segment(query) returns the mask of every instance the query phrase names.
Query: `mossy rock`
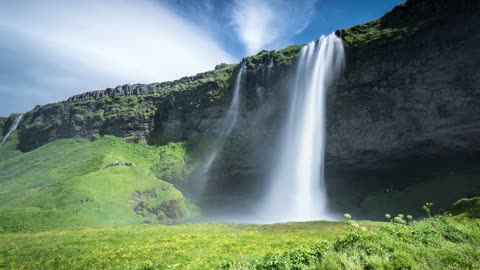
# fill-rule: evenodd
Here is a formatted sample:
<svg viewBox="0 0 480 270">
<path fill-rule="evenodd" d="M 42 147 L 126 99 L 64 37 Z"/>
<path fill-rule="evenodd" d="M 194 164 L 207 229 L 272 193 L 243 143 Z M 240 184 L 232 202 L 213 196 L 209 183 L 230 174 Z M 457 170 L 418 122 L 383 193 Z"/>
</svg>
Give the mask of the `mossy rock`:
<svg viewBox="0 0 480 270">
<path fill-rule="evenodd" d="M 462 217 L 475 218 L 480 218 L 480 197 L 475 197 L 473 198 L 465 198 L 461 199 L 453 204 L 453 206 L 451 210 L 452 214 Z"/>
</svg>

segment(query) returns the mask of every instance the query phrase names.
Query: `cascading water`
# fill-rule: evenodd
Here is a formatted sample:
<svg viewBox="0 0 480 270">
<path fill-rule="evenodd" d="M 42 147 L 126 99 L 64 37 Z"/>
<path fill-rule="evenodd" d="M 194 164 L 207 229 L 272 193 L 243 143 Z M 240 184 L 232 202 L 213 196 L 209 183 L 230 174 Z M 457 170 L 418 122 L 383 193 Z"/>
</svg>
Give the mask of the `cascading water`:
<svg viewBox="0 0 480 270">
<path fill-rule="evenodd" d="M 260 218 L 268 222 L 291 221 L 301 221 L 325 219 L 329 219 L 324 182 L 324 162 L 326 127 L 326 94 L 332 83 L 338 77 L 344 62 L 344 53 L 341 39 L 332 34 L 327 37 L 323 36 L 316 42 L 312 42 L 301 49 L 296 72 L 295 83 L 290 99 L 289 112 L 278 153 L 270 177 L 271 186 L 261 209 Z"/>
<path fill-rule="evenodd" d="M 237 122 L 238 118 L 241 101 L 240 92 L 246 77 L 246 65 L 244 61 L 241 66 L 237 74 L 233 91 L 232 101 L 223 121 L 222 126 L 217 138 L 213 144 L 209 153 L 207 153 L 205 161 L 195 176 L 198 187 L 196 188 L 199 195 L 203 194 L 204 190 L 206 186 L 208 177 L 208 173 L 210 169 L 224 145 L 226 139 L 230 134 Z"/>
<path fill-rule="evenodd" d="M 15 120 L 13 124 L 10 126 L 9 130 L 5 136 L 0 143 L 0 148 L 4 145 L 10 135 L 17 127 L 23 115 L 19 115 Z"/>
<path fill-rule="evenodd" d="M 269 62 L 267 66 L 267 74 L 266 83 L 269 84 L 271 83 L 272 77 L 272 71 L 274 64 L 273 58 L 270 58 Z"/>
<path fill-rule="evenodd" d="M 241 105 L 240 95 L 240 91 L 242 87 L 245 80 L 246 72 L 246 64 L 247 63 L 243 62 L 237 74 L 231 104 L 226 116 L 224 119 L 223 127 L 221 133 L 222 137 L 227 137 L 235 126 L 238 118 L 240 103 Z"/>
</svg>

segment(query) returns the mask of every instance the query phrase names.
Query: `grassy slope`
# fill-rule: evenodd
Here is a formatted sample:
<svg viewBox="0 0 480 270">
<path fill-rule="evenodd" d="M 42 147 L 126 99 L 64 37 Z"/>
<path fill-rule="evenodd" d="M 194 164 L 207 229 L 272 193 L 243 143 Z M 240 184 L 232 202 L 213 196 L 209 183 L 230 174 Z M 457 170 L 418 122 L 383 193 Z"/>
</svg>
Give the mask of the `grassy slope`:
<svg viewBox="0 0 480 270">
<path fill-rule="evenodd" d="M 66 139 L 58 140 L 27 153 L 22 153 L 15 150 L 15 133 L 0 152 L 0 230 L 13 231 L 30 230 L 34 231 L 55 228 L 67 228 L 83 226 L 125 225 L 146 222 L 165 222 L 188 214 L 186 204 L 181 193 L 172 184 L 162 181 L 151 175 L 151 167 L 161 162 L 159 154 L 163 148 L 143 145 L 126 143 L 121 139 L 107 136 L 93 142 L 83 139 Z M 132 162 L 133 166 L 111 166 L 115 161 Z M 138 211 L 143 215 L 137 215 L 132 208 L 143 201 L 143 207 Z"/>
<path fill-rule="evenodd" d="M 346 226 L 344 222 L 309 222 L 307 223 L 293 223 L 269 225 L 235 225 L 211 223 L 207 224 L 187 224 L 171 226 L 159 225 L 141 225 L 121 227 L 97 228 L 74 230 L 50 231 L 35 233 L 20 233 L 0 235 L 0 269 L 128 269 L 138 267 L 138 269 L 158 269 L 145 267 L 151 264 L 155 265 L 176 266 L 169 269 L 208 269 L 217 266 L 226 260 L 240 260 L 260 258 L 270 252 L 284 252 L 294 248 L 308 246 L 319 240 L 333 240 L 344 232 Z M 371 228 L 378 228 L 383 223 L 364 222 L 360 223 Z"/>
<path fill-rule="evenodd" d="M 18 141 L 17 132 L 13 131 L 9 137 L 6 142 L 0 149 L 0 162 L 11 158 L 20 155 L 21 153 L 16 147 L 16 142 Z M 0 142 L 3 138 L 3 136 L 0 136 Z"/>
</svg>

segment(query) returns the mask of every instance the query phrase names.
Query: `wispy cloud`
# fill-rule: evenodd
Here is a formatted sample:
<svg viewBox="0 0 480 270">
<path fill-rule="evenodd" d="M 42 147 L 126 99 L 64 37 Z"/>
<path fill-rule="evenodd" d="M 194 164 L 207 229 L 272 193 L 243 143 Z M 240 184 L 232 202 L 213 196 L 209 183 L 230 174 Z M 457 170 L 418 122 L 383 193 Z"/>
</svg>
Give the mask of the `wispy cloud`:
<svg viewBox="0 0 480 270">
<path fill-rule="evenodd" d="M 283 1 L 267 0 L 235 0 L 231 14 L 231 21 L 238 38 L 242 41 L 248 54 L 253 54 L 262 49 L 273 49 L 281 47 L 288 43 L 294 35 L 300 34 L 309 24 L 314 11 L 315 0 L 287 0 Z"/>
<path fill-rule="evenodd" d="M 150 0 L 122 1 L 97 1 L 93 0 L 75 1 L 52 0 L 48 1 L 25 0 L 23 1 L 1 1 L 0 6 L 0 92 L 0 115 L 5 115 L 14 111 L 28 110 L 37 103 L 42 103 L 56 101 L 77 93 L 89 90 L 100 89 L 126 83 L 145 83 L 177 79 L 184 76 L 211 69 L 220 62 L 231 62 L 235 59 L 219 45 L 211 33 L 178 16 L 168 8 Z M 16 103 L 9 100 L 14 96 Z"/>
</svg>

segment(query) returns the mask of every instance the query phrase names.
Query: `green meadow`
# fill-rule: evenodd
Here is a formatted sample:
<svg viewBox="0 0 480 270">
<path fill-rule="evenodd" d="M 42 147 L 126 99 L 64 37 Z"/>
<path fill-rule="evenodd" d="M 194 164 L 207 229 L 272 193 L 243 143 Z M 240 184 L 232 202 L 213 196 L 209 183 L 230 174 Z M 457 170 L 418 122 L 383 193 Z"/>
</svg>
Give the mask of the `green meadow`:
<svg viewBox="0 0 480 270">
<path fill-rule="evenodd" d="M 127 143 L 122 139 L 110 136 L 98 137 L 91 141 L 84 139 L 60 139 L 29 152 L 23 153 L 16 150 L 17 137 L 15 131 L 2 150 L 0 162 L 0 269 L 284 269 L 479 269 L 480 262 L 480 222 L 478 218 L 479 198 L 460 200 L 451 207 L 451 214 L 442 214 L 430 218 L 390 217 L 383 222 L 373 221 L 306 222 L 260 225 L 213 223 L 183 223 L 200 214 L 200 210 L 173 185 L 174 180 L 186 172 L 185 165 L 189 160 L 183 143 L 172 143 L 161 146 L 150 146 L 139 143 Z M 399 202 L 402 208 L 390 208 L 394 214 L 401 209 L 421 209 L 421 205 L 409 205 Z M 412 189 L 404 192 L 416 197 L 417 191 Z M 420 184 L 418 190 L 427 189 Z"/>
</svg>

